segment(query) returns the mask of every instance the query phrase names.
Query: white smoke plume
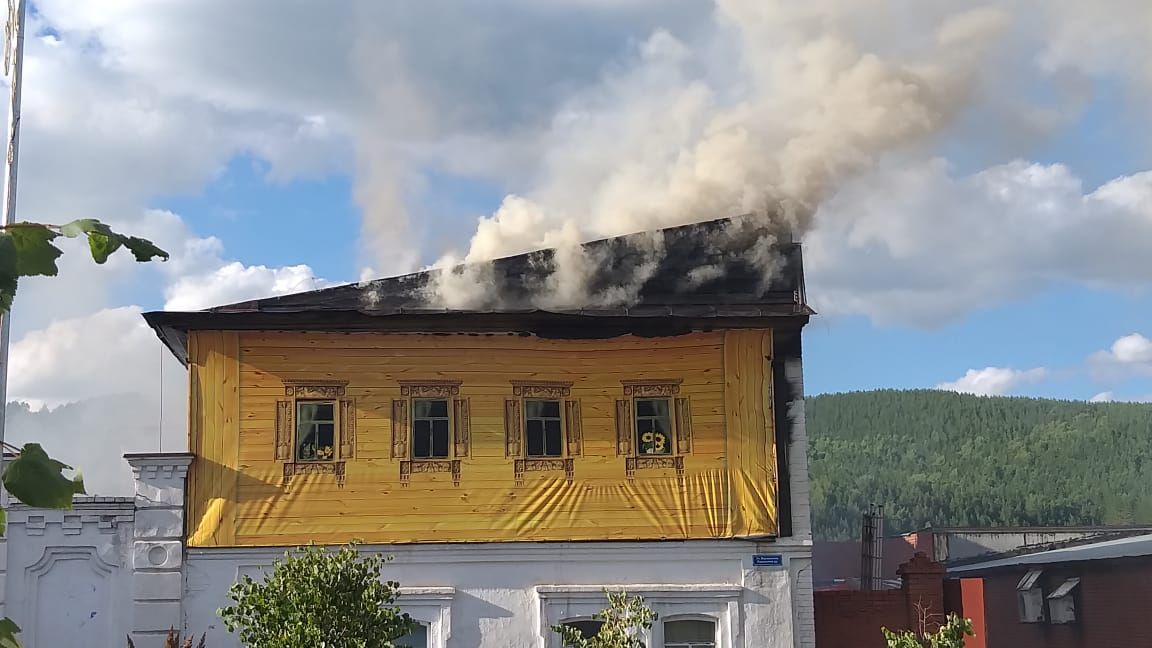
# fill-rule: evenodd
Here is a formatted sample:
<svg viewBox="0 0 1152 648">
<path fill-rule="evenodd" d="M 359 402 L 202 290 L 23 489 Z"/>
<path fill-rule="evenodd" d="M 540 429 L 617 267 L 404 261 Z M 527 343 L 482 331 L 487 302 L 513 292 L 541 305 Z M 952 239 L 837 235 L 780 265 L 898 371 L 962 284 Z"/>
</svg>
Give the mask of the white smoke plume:
<svg viewBox="0 0 1152 648">
<path fill-rule="evenodd" d="M 947 128 L 967 102 L 976 74 L 1007 25 L 1007 14 L 994 8 L 978 8 L 941 16 L 922 45 L 898 55 L 875 52 L 838 20 L 844 4 L 833 0 L 800 3 L 753 0 L 718 0 L 713 18 L 716 24 L 707 42 L 686 44 L 666 31 L 656 31 L 640 47 L 631 64 L 606 75 L 601 84 L 573 98 L 556 114 L 547 133 L 540 183 L 522 195 L 509 195 L 495 213 L 480 220 L 467 252 L 443 257 L 436 265 L 444 269 L 466 263 L 464 269 L 441 273 L 430 297 L 439 306 L 464 309 L 492 301 L 492 283 L 484 260 L 542 248 L 558 247 L 549 286 L 535 301 L 546 307 L 623 303 L 633 300 L 662 253 L 658 245 L 628 286 L 588 295 L 587 276 L 596 262 L 575 246 L 579 241 L 749 213 L 783 224 L 798 234 L 807 230 L 819 205 L 844 179 L 870 169 L 883 153 L 918 144 Z M 778 260 L 762 251 L 756 256 L 767 274 Z"/>
</svg>

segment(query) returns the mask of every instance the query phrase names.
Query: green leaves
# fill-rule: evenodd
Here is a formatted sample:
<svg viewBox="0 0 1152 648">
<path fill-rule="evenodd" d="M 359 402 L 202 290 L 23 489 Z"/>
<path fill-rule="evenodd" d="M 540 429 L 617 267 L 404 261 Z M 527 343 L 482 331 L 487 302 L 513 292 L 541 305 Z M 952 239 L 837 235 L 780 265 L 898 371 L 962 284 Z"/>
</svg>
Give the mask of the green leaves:
<svg viewBox="0 0 1152 648">
<path fill-rule="evenodd" d="M 83 481 L 80 475 L 70 479 L 63 475 L 63 470 L 70 470 L 69 466 L 50 458 L 38 443 L 29 443 L 24 446 L 18 456 L 8 466 L 3 475 L 3 486 L 14 496 L 27 505 L 44 508 L 72 509 L 72 495 L 85 493 Z"/>
<path fill-rule="evenodd" d="M 0 648 L 22 648 L 15 635 L 21 631 L 18 625 L 8 618 L 0 618 Z"/>
<path fill-rule="evenodd" d="M 61 251 L 50 242 L 60 235 L 46 226 L 32 223 L 22 223 L 5 231 L 11 236 L 16 250 L 16 271 L 19 276 L 55 276 L 58 272 L 55 260 L 62 255 Z"/>
<path fill-rule="evenodd" d="M 595 637 L 585 637 L 578 628 L 566 625 L 555 625 L 550 628 L 560 636 L 562 645 L 568 648 L 645 648 L 642 631 L 651 628 L 658 615 L 646 605 L 641 596 L 631 597 L 624 591 L 606 591 L 609 604 L 607 608 L 596 613 L 592 618 L 604 622 Z"/>
<path fill-rule="evenodd" d="M 105 263 L 110 256 L 122 246 L 130 250 L 138 262 L 147 262 L 156 257 L 166 261 L 170 255 L 148 240 L 132 236 L 127 236 L 114 232 L 106 224 L 94 219 L 78 219 L 60 227 L 60 234 L 71 238 L 87 235 L 93 259 L 99 264 Z"/>
<path fill-rule="evenodd" d="M 964 648 L 966 636 L 975 636 L 972 623 L 969 619 L 960 617 L 954 613 L 949 613 L 944 624 L 940 625 L 934 632 L 927 629 L 927 614 L 921 611 L 918 631 L 905 630 L 894 632 L 885 627 L 881 628 L 888 648 Z"/>
<path fill-rule="evenodd" d="M 272 572 L 259 581 L 245 575 L 228 592 L 234 604 L 218 611 L 229 632 L 238 632 L 241 643 L 250 648 L 297 648 L 301 646 L 322 646 L 326 648 L 390 648 L 407 645 L 402 638 L 414 629 L 416 623 L 393 604 L 398 594 L 399 583 L 381 580 L 380 575 L 385 559 L 378 554 L 361 556 L 352 544 L 334 551 L 310 545 L 288 554 L 274 564 Z"/>
<path fill-rule="evenodd" d="M 10 308 L 16 292 L 19 278 L 29 276 L 55 276 L 59 272 L 56 262 L 63 252 L 52 243 L 60 236 L 71 238 L 86 236 L 91 254 L 96 263 L 104 264 L 112 254 L 122 247 L 130 251 L 137 262 L 147 262 L 157 258 L 167 261 L 169 254 L 148 240 L 115 232 L 107 225 L 95 219 L 79 219 L 61 226 L 27 222 L 16 223 L 0 228 L 0 312 L 5 312 Z"/>
</svg>

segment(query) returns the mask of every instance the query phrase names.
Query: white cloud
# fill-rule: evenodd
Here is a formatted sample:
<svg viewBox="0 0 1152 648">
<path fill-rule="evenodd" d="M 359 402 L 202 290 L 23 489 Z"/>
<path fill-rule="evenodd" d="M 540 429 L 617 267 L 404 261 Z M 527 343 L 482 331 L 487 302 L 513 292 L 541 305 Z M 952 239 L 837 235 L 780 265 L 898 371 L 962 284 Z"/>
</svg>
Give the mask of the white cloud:
<svg viewBox="0 0 1152 648">
<path fill-rule="evenodd" d="M 1116 401 L 1114 392 L 1108 391 L 1098 393 L 1092 397 L 1089 402 L 1096 403 L 1107 403 Z"/>
<path fill-rule="evenodd" d="M 253 299 L 308 291 L 326 286 L 330 283 L 316 277 L 310 267 L 306 265 L 271 268 L 262 265 L 248 266 L 238 262 L 231 262 L 209 273 L 179 278 L 165 290 L 166 301 L 164 310 L 196 310 Z"/>
<path fill-rule="evenodd" d="M 180 450 L 185 447 L 187 406 L 185 372 L 141 318 L 139 307 L 105 309 L 88 316 L 61 320 L 13 341 L 10 353 L 9 400 L 24 402 L 41 411 L 29 411 L 26 406 L 8 405 L 6 439 L 17 444 L 33 441 L 41 443 L 51 455 L 82 470 L 90 494 L 122 494 L 131 491 L 130 474 L 121 456 L 125 453 L 158 449 L 162 431 L 166 450 Z"/>
<path fill-rule="evenodd" d="M 106 395 L 133 393 L 158 395 L 162 357 L 165 370 L 174 382 L 164 386 L 181 385 L 180 366 L 167 352 L 161 353 L 161 343 L 144 321 L 139 306 L 103 309 L 88 316 L 59 320 L 42 329 L 30 332 L 13 342 L 10 352 L 8 398 L 27 402 L 37 406 L 52 406 Z"/>
<path fill-rule="evenodd" d="M 893 165 L 849 184 L 819 212 L 817 228 L 805 239 L 810 294 L 823 314 L 864 313 L 877 322 L 934 326 L 953 321 L 967 314 L 1065 281 L 1114 290 L 1141 291 L 1152 285 L 1152 221 L 1152 171 L 1122 177 L 1086 193 L 1080 180 L 1067 166 L 1010 162 L 970 176 L 955 177 L 947 163 L 939 159 L 922 165 Z"/>
<path fill-rule="evenodd" d="M 943 390 L 989 396 L 996 396 L 1009 394 L 1021 386 L 1038 383 L 1047 378 L 1049 374 L 1048 370 L 1044 368 L 1036 368 L 1025 370 L 997 367 L 987 367 L 982 369 L 969 369 L 964 376 L 954 381 L 941 383 L 935 388 Z"/>
<path fill-rule="evenodd" d="M 1108 349 L 1095 352 L 1088 359 L 1088 367 L 1096 379 L 1106 381 L 1118 381 L 1137 376 L 1152 376 L 1152 340 L 1139 333 L 1134 333 L 1117 338 Z"/>
</svg>

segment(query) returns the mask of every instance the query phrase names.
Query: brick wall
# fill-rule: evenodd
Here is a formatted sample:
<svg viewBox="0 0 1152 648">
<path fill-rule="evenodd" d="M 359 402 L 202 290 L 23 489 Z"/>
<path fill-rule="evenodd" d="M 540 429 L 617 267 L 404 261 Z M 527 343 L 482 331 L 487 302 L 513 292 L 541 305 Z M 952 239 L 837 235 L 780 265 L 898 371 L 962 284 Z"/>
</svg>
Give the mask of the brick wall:
<svg viewBox="0 0 1152 648">
<path fill-rule="evenodd" d="M 903 586 L 900 590 L 860 591 L 819 591 L 814 594 L 817 648 L 885 648 L 885 643 L 881 628 L 886 627 L 892 630 L 912 629 L 919 621 L 921 607 L 930 614 L 941 614 L 944 610 L 944 567 L 930 561 L 924 553 L 917 553 L 913 558 L 900 567 L 898 572 L 903 579 Z"/>
<path fill-rule="evenodd" d="M 885 627 L 896 629 L 908 627 L 908 608 L 903 590 L 882 590 L 873 592 L 853 591 L 819 591 L 815 593 L 816 642 L 818 648 L 884 648 L 885 644 L 880 628 Z"/>
<path fill-rule="evenodd" d="M 1026 569 L 988 576 L 984 580 L 985 606 L 989 648 L 1152 648 L 1152 625 L 1148 622 L 1152 613 L 1152 558 L 1129 558 L 1119 560 L 1086 562 L 1072 565 L 1055 565 L 1045 569 L 1042 580 L 1045 592 L 1050 592 L 1068 577 L 1081 577 L 1076 600 L 1078 622 L 1069 625 L 1027 624 L 1018 622 L 1016 586 Z"/>
</svg>

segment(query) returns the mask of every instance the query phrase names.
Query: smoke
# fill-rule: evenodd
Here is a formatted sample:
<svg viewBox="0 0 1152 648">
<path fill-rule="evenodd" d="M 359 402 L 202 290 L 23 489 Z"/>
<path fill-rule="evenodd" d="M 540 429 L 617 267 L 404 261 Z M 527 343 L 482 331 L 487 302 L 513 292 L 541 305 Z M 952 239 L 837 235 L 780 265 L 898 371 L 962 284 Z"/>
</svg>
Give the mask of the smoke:
<svg viewBox="0 0 1152 648">
<path fill-rule="evenodd" d="M 579 241 L 744 214 L 803 233 L 811 227 L 817 209 L 845 180 L 871 169 L 885 153 L 922 144 L 946 129 L 967 104 L 979 72 L 1009 23 L 1006 12 L 985 7 L 939 16 L 925 37 L 897 52 L 885 52 L 856 36 L 842 18 L 845 4 L 832 0 L 799 3 L 753 0 L 717 0 L 713 28 L 701 42 L 686 42 L 665 31 L 656 31 L 638 46 L 631 61 L 607 72 L 600 83 L 568 100 L 556 113 L 545 134 L 539 181 L 529 191 L 506 197 L 495 213 L 480 219 L 467 251 L 444 256 L 434 265 L 443 269 L 429 297 L 439 307 L 468 308 L 495 300 L 489 259 L 542 248 L 557 248 L 547 286 L 533 300 L 541 307 L 628 303 L 659 262 L 664 249 L 655 240 L 628 283 L 590 294 L 589 271 L 601 262 L 577 246 Z M 750 256 L 768 276 L 779 262 L 766 238 Z M 722 270 L 712 266 L 685 280 L 698 283 Z"/>
</svg>

